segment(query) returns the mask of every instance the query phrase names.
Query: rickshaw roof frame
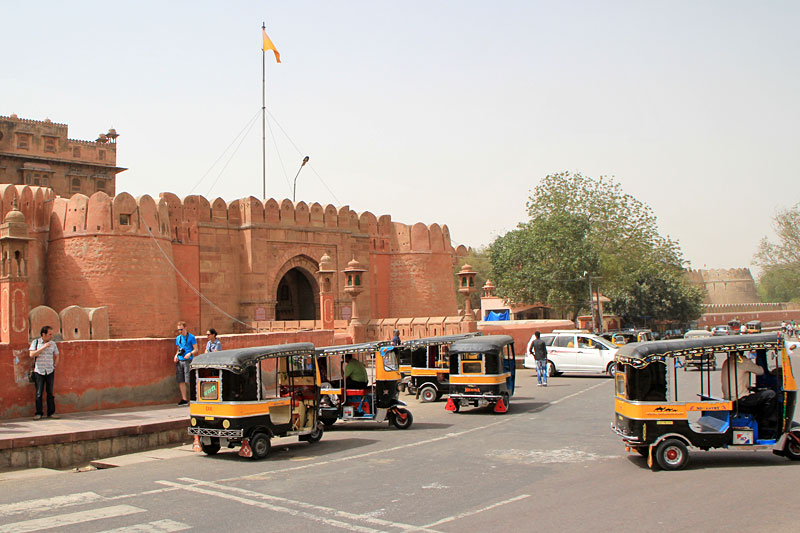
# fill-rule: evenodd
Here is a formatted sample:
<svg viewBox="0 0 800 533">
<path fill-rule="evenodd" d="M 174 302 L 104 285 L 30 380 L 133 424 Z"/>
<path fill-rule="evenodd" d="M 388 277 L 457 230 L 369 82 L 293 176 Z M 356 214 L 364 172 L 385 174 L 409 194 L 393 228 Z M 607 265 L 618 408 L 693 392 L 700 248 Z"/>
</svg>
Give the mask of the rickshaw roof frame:
<svg viewBox="0 0 800 533">
<path fill-rule="evenodd" d="M 411 339 L 406 341 L 401 344 L 401 347 L 411 347 L 415 348 L 419 347 L 432 345 L 451 344 L 457 341 L 476 337 L 482 335 L 481 332 L 468 333 L 442 336 L 429 337 L 417 339 Z"/>
<path fill-rule="evenodd" d="M 300 355 L 314 355 L 315 349 L 313 343 L 307 342 L 232 349 L 205 353 L 194 358 L 191 363 L 191 368 L 207 368 L 224 369 L 239 374 L 249 366 L 254 366 L 260 359 L 275 358 Z"/>
<path fill-rule="evenodd" d="M 501 352 L 504 346 L 515 343 L 513 337 L 506 335 L 491 335 L 487 336 L 478 336 L 460 340 L 452 344 L 449 351 L 451 355 L 462 353 L 484 353 L 494 351 Z"/>
<path fill-rule="evenodd" d="M 373 353 L 383 346 L 390 345 L 390 341 L 374 341 L 364 343 L 316 348 L 316 352 L 319 357 L 326 357 L 335 355 L 352 354 L 358 354 Z"/>
<path fill-rule="evenodd" d="M 620 348 L 616 355 L 616 361 L 638 367 L 653 361 L 664 361 L 669 358 L 708 353 L 743 351 L 762 349 L 781 349 L 782 339 L 778 333 L 762 333 L 758 334 L 716 336 L 708 337 L 699 337 L 684 339 L 675 339 L 626 344 Z"/>
</svg>

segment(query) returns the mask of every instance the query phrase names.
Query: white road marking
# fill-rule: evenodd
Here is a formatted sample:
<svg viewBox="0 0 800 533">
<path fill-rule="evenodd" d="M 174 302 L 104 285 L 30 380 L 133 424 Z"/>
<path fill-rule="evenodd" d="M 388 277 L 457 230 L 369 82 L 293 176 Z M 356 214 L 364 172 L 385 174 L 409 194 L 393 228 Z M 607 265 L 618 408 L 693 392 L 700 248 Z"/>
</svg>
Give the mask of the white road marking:
<svg viewBox="0 0 800 533">
<path fill-rule="evenodd" d="M 574 463 L 598 460 L 599 459 L 615 458 L 619 456 L 604 456 L 568 447 L 567 448 L 548 450 L 522 450 L 518 449 L 498 450 L 493 450 L 485 454 L 491 459 L 498 460 L 507 463 L 530 464 L 543 464 Z"/>
<path fill-rule="evenodd" d="M 577 396 L 584 393 L 594 389 L 614 382 L 613 380 L 601 382 L 595 385 L 574 393 L 554 401 L 548 403 L 551 405 L 555 405 L 573 397 Z"/>
<path fill-rule="evenodd" d="M 0 505 L 0 517 L 27 512 L 48 512 L 60 508 L 73 505 L 79 505 L 104 499 L 103 497 L 93 492 L 84 492 L 63 496 L 25 501 L 16 503 L 6 504 Z"/>
<path fill-rule="evenodd" d="M 122 516 L 144 512 L 147 510 L 127 505 L 119 505 L 84 511 L 59 515 L 7 524 L 0 526 L 0 533 L 23 533 L 68 526 L 86 522 Z"/>
<path fill-rule="evenodd" d="M 293 505 L 311 511 L 321 512 L 336 518 L 366 522 L 372 525 L 399 529 L 403 531 L 415 531 L 426 530 L 420 526 L 394 522 L 378 518 L 371 515 L 350 513 L 336 509 L 271 495 L 234 487 L 227 486 L 212 482 L 206 482 L 186 477 L 178 479 L 194 484 L 195 487 L 202 486 L 219 491 L 225 491 L 240 494 L 247 497 Z M 215 495 L 222 495 L 224 492 L 214 492 Z M 177 485 L 183 488 L 189 487 L 184 485 Z M 370 527 L 369 531 L 376 531 Z M 357 527 L 349 524 L 348 527 Z"/>
<path fill-rule="evenodd" d="M 460 513 L 440 520 L 422 527 L 429 528 L 434 527 L 444 523 L 449 522 L 470 516 L 489 510 L 530 497 L 530 495 L 524 494 L 499 502 L 477 510 Z"/>
<path fill-rule="evenodd" d="M 181 531 L 189 529 L 191 526 L 183 523 L 167 519 L 156 521 L 108 530 L 99 533 L 167 533 Z"/>
<path fill-rule="evenodd" d="M 218 480 L 218 482 L 225 482 L 249 479 L 262 479 L 276 474 L 300 470 L 346 461 L 351 461 L 375 455 L 391 454 L 391 453 L 399 450 L 428 444 L 448 439 L 462 436 L 466 434 L 485 429 L 512 421 L 513 417 L 506 417 L 502 420 L 498 421 L 492 423 L 458 432 L 446 434 L 438 437 L 397 446 L 390 448 L 386 448 L 349 456 L 317 462 L 310 464 L 298 466 L 232 478 Z"/>
<path fill-rule="evenodd" d="M 294 516 L 322 523 L 328 526 L 353 531 L 357 531 L 365 533 L 370 533 L 376 531 L 374 528 L 356 526 L 348 523 L 319 516 L 306 512 L 275 505 L 269 503 L 246 498 L 208 489 L 204 489 L 197 486 L 189 485 L 183 485 L 163 480 L 156 482 L 169 486 L 177 487 L 187 491 L 218 497 L 224 499 L 235 501 L 242 504 L 261 508 L 276 512 L 285 513 Z"/>
</svg>

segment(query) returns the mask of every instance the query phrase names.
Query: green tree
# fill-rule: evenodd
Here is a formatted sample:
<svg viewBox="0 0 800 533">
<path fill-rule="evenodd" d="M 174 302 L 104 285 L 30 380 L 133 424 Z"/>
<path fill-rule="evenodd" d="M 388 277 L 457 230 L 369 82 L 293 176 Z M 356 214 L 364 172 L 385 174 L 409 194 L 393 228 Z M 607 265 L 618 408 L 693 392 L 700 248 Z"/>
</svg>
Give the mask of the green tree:
<svg viewBox="0 0 800 533">
<path fill-rule="evenodd" d="M 576 173 L 563 172 L 545 177 L 532 192 L 527 204 L 530 220 L 492 243 L 489 252 L 499 293 L 519 302 L 539 301 L 568 309 L 573 318 L 582 310 L 588 310 L 588 286 L 583 274 L 587 270 L 611 301 L 611 309 L 620 312 L 629 323 L 644 324 L 652 320 L 692 320 L 700 315 L 701 292 L 691 287 L 683 274 L 683 259 L 678 243 L 658 233 L 657 219 L 649 206 L 623 191 L 620 185 L 608 178 L 595 179 Z"/>
<path fill-rule="evenodd" d="M 546 302 L 574 321 L 583 306 L 583 302 L 588 300 L 588 279 L 584 274 L 597 268 L 597 258 L 587 238 L 590 228 L 586 216 L 558 213 L 548 217 L 539 217 L 496 239 L 490 246 L 488 251 L 498 295 L 514 302 Z"/>
<path fill-rule="evenodd" d="M 778 211 L 773 218 L 773 224 L 778 240 L 774 243 L 764 237 L 754 258 L 754 262 L 763 269 L 758 281 L 758 287 L 759 293 L 766 302 L 777 302 L 796 301 L 800 299 L 800 204 L 796 204 L 791 208 Z"/>
<path fill-rule="evenodd" d="M 490 277 L 491 265 L 485 248 L 474 249 L 470 248 L 467 255 L 456 260 L 454 270 L 455 285 L 457 289 L 459 286 L 457 273 L 464 264 L 469 264 L 476 273 L 475 280 L 475 287 L 478 289 L 470 295 L 470 304 L 473 310 L 480 309 L 480 300 L 482 293 L 481 289 L 486 282 Z M 459 308 L 464 308 L 464 302 L 465 298 L 463 294 L 457 292 L 457 299 Z"/>
</svg>

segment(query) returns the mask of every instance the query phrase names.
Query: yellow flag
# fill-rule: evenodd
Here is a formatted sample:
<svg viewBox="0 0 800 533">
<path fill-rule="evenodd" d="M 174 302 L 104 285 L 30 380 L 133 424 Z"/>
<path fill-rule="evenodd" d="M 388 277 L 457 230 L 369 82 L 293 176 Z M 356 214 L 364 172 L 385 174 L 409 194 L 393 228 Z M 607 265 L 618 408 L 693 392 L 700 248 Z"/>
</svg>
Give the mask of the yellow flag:
<svg viewBox="0 0 800 533">
<path fill-rule="evenodd" d="M 281 63 L 280 54 L 275 46 L 271 40 L 266 33 L 265 29 L 262 28 L 263 36 L 263 51 L 272 50 L 274 53 L 277 63 Z"/>
</svg>

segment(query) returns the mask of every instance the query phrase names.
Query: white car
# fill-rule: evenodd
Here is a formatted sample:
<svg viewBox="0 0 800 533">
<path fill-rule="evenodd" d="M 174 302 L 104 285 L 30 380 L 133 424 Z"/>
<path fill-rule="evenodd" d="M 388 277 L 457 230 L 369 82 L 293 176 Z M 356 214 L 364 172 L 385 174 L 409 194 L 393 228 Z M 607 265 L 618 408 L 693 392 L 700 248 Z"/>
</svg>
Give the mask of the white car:
<svg viewBox="0 0 800 533">
<path fill-rule="evenodd" d="M 613 377 L 615 372 L 615 365 L 614 360 L 618 348 L 610 342 L 598 336 L 580 331 L 556 331 L 552 333 L 544 333 L 540 336 L 547 346 L 548 366 L 548 376 L 555 376 L 565 372 L 588 373 L 607 373 Z M 532 336 L 528 344 L 523 365 L 526 368 L 536 368 L 535 360 L 532 351 L 532 343 L 536 336 Z"/>
</svg>

